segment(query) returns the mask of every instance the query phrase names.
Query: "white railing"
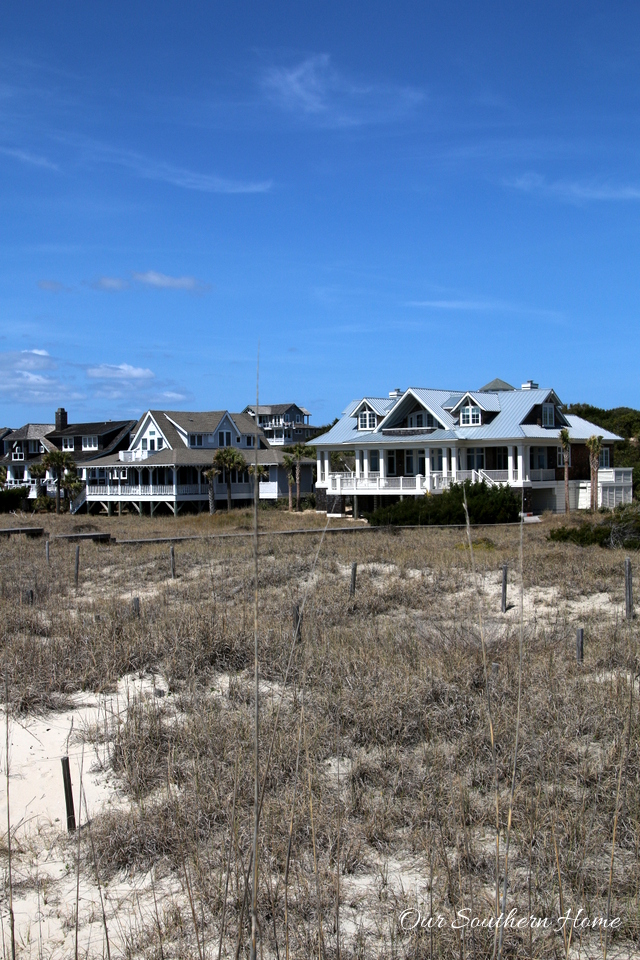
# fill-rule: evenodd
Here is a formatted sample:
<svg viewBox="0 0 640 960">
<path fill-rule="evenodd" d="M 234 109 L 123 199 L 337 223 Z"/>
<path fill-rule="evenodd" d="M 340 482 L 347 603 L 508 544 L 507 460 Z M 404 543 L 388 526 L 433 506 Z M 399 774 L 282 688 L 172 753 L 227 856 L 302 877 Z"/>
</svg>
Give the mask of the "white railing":
<svg viewBox="0 0 640 960">
<path fill-rule="evenodd" d="M 519 478 L 518 470 L 519 469 L 516 468 L 512 469 L 512 482 L 517 483 Z"/>
<path fill-rule="evenodd" d="M 460 483 L 464 482 L 468 480 L 474 482 L 478 479 L 476 470 L 458 470 L 457 472 L 456 481 Z"/>
<path fill-rule="evenodd" d="M 530 474 L 529 478 L 532 482 L 541 481 L 550 481 L 555 480 L 555 468 L 545 469 L 540 468 L 536 469 L 530 469 Z"/>
<path fill-rule="evenodd" d="M 496 483 L 507 483 L 509 478 L 509 471 L 506 469 L 502 470 L 485 470 L 480 472 L 491 480 Z"/>
</svg>

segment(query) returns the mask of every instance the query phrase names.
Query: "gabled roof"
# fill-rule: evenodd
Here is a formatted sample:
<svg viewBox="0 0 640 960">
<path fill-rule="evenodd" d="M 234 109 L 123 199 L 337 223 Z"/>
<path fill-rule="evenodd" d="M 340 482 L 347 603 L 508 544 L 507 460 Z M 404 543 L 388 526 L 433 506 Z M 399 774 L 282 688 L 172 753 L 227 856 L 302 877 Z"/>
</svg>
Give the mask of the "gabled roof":
<svg viewBox="0 0 640 960">
<path fill-rule="evenodd" d="M 569 431 L 572 439 L 587 439 L 593 435 L 600 436 L 606 441 L 613 441 L 622 440 L 623 438 L 592 423 L 572 414 L 565 414 L 565 418 L 569 423 Z"/>
<path fill-rule="evenodd" d="M 306 409 L 297 404 L 292 402 L 293 403 L 286 403 L 265 405 L 261 404 L 257 408 L 258 415 L 281 415 L 293 408 L 298 409 L 306 415 L 310 415 Z M 245 414 L 250 410 L 255 411 L 255 404 L 248 404 L 241 413 Z"/>
<path fill-rule="evenodd" d="M 396 398 L 363 397 L 351 412 L 352 416 L 357 414 L 362 406 L 366 405 L 372 409 L 378 416 L 384 416 L 398 403 Z"/>
<path fill-rule="evenodd" d="M 499 412 L 501 408 L 498 395 L 494 393 L 471 392 L 467 392 L 460 398 L 452 409 L 452 412 L 456 411 L 460 405 L 469 399 L 476 405 L 487 412 Z"/>
</svg>

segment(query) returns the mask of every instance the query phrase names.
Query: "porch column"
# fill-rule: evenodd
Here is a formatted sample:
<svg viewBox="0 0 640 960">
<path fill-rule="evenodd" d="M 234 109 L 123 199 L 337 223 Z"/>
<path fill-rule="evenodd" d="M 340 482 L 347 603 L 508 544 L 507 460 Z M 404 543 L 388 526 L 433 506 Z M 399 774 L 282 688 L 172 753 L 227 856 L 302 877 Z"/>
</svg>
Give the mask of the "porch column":
<svg viewBox="0 0 640 960">
<path fill-rule="evenodd" d="M 363 452 L 364 458 L 363 466 L 364 468 L 364 478 L 367 479 L 369 472 L 369 449 L 365 448 Z"/>
<path fill-rule="evenodd" d="M 380 481 L 384 481 L 386 478 L 386 466 L 385 459 L 386 451 L 383 449 L 379 449 L 379 469 Z"/>
<path fill-rule="evenodd" d="M 431 448 L 427 447 L 425 450 L 425 489 L 430 492 L 431 490 Z"/>
<path fill-rule="evenodd" d="M 360 455 L 361 451 L 357 449 L 355 451 L 355 476 L 357 480 L 360 476 Z"/>
<path fill-rule="evenodd" d="M 442 450 L 443 455 L 442 462 L 443 466 L 442 470 L 443 486 L 445 486 L 448 475 L 448 463 L 449 447 L 443 447 Z"/>
<path fill-rule="evenodd" d="M 323 483 L 322 470 L 322 460 L 324 452 L 325 451 L 317 450 L 317 480 L 319 483 Z"/>
<path fill-rule="evenodd" d="M 176 466 L 172 468 L 173 478 L 173 494 L 174 498 L 177 497 L 177 475 L 178 471 Z"/>
<path fill-rule="evenodd" d="M 452 480 L 455 483 L 457 479 L 457 462 L 458 452 L 456 447 L 452 447 L 452 470 L 451 474 Z"/>
<path fill-rule="evenodd" d="M 525 477 L 524 458 L 525 447 L 520 443 L 517 447 L 518 469 L 518 485 L 522 485 Z"/>
<path fill-rule="evenodd" d="M 507 466 L 508 470 L 508 483 L 510 486 L 513 482 L 513 471 L 514 467 L 513 450 L 513 445 L 508 445 L 508 462 Z"/>
</svg>

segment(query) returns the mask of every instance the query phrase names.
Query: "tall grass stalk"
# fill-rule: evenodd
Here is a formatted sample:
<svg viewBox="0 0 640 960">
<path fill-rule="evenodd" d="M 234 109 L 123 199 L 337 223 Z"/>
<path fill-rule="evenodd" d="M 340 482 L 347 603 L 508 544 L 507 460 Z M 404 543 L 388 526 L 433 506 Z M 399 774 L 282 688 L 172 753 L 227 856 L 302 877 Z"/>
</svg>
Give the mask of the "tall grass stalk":
<svg viewBox="0 0 640 960">
<path fill-rule="evenodd" d="M 259 494 L 258 449 L 259 445 L 258 432 L 259 390 L 259 344 L 258 347 L 256 382 L 256 400 L 254 446 L 254 501 L 253 534 L 254 592 L 254 742 L 254 822 L 252 856 L 253 864 L 250 960 L 256 960 L 257 920 L 258 857 L 259 806 L 259 659 L 258 636 L 259 593 L 258 572 L 258 506 Z"/>
<path fill-rule="evenodd" d="M 288 884 L 291 853 L 297 789 L 302 727 L 304 719 L 304 701 L 301 707 L 301 712 L 299 725 L 293 793 L 287 850 L 285 869 L 284 884 L 285 912 L 285 954 L 286 960 L 289 960 L 289 939 L 288 916 Z"/>
<path fill-rule="evenodd" d="M 8 860 L 9 906 L 10 936 L 11 954 L 12 960 L 15 960 L 16 953 L 15 946 L 15 922 L 13 904 L 12 861 L 11 830 L 10 805 L 10 776 L 9 753 L 9 697 L 8 674 L 7 666 L 5 668 L 5 722 L 6 764 L 6 788 L 7 810 L 7 836 Z"/>
<path fill-rule="evenodd" d="M 81 812 L 82 814 L 82 803 L 79 804 L 77 831 L 77 853 L 76 876 L 76 890 L 75 913 L 75 960 L 78 960 L 79 915 L 80 868 Z M 80 797 L 82 790 L 84 753 L 84 743 L 83 743 L 81 756 L 80 775 Z"/>
<path fill-rule="evenodd" d="M 108 960 L 111 960 L 110 945 L 107 921 L 102 890 L 94 841 L 89 817 L 88 808 L 84 787 L 81 788 L 81 802 L 84 801 L 85 811 L 85 818 L 90 841 L 94 866 L 100 901 L 107 956 Z"/>
<path fill-rule="evenodd" d="M 235 810 L 238 780 L 239 760 L 239 754 L 236 754 L 236 763 L 234 781 L 234 786 L 231 815 L 229 830 L 228 850 L 226 870 L 225 887 L 221 920 L 220 934 L 218 954 L 218 960 L 221 960 L 226 915 L 226 911 L 231 863 L 231 858 L 235 829 Z"/>
<path fill-rule="evenodd" d="M 612 839 L 608 884 L 607 903 L 607 921 L 610 921 L 610 917 L 613 877 L 615 844 L 618 820 L 622 777 L 623 770 L 630 737 L 630 731 L 632 719 L 633 707 L 633 689 L 635 680 L 633 669 L 630 675 L 630 689 L 628 723 L 628 734 L 623 739 L 622 752 L 618 774 L 615 808 Z M 609 928 L 608 924 L 605 933 L 604 947 L 603 954 L 603 960 L 607 959 L 608 939 Z"/>
<path fill-rule="evenodd" d="M 311 830 L 314 870 L 317 902 L 318 920 L 318 954 L 319 960 L 322 960 L 324 953 L 324 948 L 322 928 L 322 913 L 320 888 L 318 868 L 314 813 L 313 808 L 313 795 L 311 769 L 306 731 L 306 725 L 303 721 L 303 739 L 306 757 L 307 774 L 309 794 L 309 806 Z"/>
<path fill-rule="evenodd" d="M 516 724 L 512 778 L 509 802 L 504 860 L 504 871 L 502 905 L 501 912 L 505 915 L 508 886 L 509 854 L 514 799 L 516 783 L 521 713 L 522 689 L 523 646 L 524 638 L 524 577 L 523 542 L 524 516 L 521 514 L 519 551 L 520 579 L 519 643 L 518 670 L 518 691 Z M 504 925 L 501 925 L 500 930 L 498 948 L 498 960 L 501 960 L 503 943 Z"/>
<path fill-rule="evenodd" d="M 500 895 L 499 888 L 500 852 L 500 824 L 499 787 L 495 740 L 487 661 L 487 653 L 482 612 L 482 605 L 473 548 L 472 535 L 466 496 L 466 488 L 463 487 L 463 503 L 465 514 L 465 523 L 470 554 L 472 571 L 478 604 L 478 615 L 484 678 L 494 779 L 495 806 L 496 818 L 495 841 L 495 914 L 497 919 L 499 912 Z M 496 923 L 492 959 L 496 957 L 498 943 L 498 928 Z"/>
</svg>

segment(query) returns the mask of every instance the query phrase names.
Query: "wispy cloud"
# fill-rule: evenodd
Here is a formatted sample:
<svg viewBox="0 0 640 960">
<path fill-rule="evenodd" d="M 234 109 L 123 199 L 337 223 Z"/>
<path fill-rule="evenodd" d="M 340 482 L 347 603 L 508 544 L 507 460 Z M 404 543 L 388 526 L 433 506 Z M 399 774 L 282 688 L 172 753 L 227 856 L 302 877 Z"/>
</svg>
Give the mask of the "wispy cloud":
<svg viewBox="0 0 640 960">
<path fill-rule="evenodd" d="M 209 285 L 203 283 L 192 276 L 171 276 L 155 271 L 151 270 L 143 273 L 132 273 L 133 280 L 143 285 L 159 289 L 185 290 L 191 292 L 203 292 L 211 288 Z"/>
<path fill-rule="evenodd" d="M 562 321 L 563 316 L 562 312 L 496 299 L 486 299 L 481 298 L 465 298 L 435 299 L 406 301 L 404 305 L 408 307 L 421 308 L 433 311 L 468 312 L 492 312 L 498 314 L 516 314 L 537 316 L 552 321 Z"/>
<path fill-rule="evenodd" d="M 227 194 L 251 194 L 268 192 L 273 186 L 272 180 L 251 181 L 228 178 L 214 174 L 197 172 L 162 161 L 155 160 L 135 152 L 107 147 L 103 145 L 94 144 L 89 151 L 97 161 L 124 167 L 144 179 L 162 182 L 186 189 L 208 193 Z"/>
<path fill-rule="evenodd" d="M 129 287 L 129 283 L 126 279 L 118 277 L 102 276 L 92 281 L 90 285 L 93 289 L 110 292 L 118 292 L 126 289 Z"/>
<path fill-rule="evenodd" d="M 87 377 L 98 380 L 141 381 L 146 381 L 154 379 L 154 372 L 147 368 L 135 367 L 127 363 L 123 363 L 118 365 L 104 364 L 88 368 L 86 372 Z"/>
<path fill-rule="evenodd" d="M 345 127 L 394 121 L 403 118 L 425 99 L 424 92 L 415 88 L 389 84 L 357 81 L 348 77 L 333 67 L 329 54 L 318 54 L 310 57 L 291 67 L 271 67 L 263 78 L 263 88 L 268 97 L 284 110 L 300 115 L 326 126 Z"/>
<path fill-rule="evenodd" d="M 0 352 L 0 394 L 10 398 L 19 393 L 22 401 L 49 402 L 58 397 L 61 386 L 60 380 L 53 374 L 57 365 L 45 349 L 30 349 L 28 350 Z"/>
<path fill-rule="evenodd" d="M 640 201 L 640 185 L 634 184 L 616 184 L 609 181 L 583 180 L 563 180 L 549 181 L 536 173 L 528 173 L 504 183 L 508 186 L 527 193 L 536 194 L 556 198 L 564 201 L 578 203 L 592 201 Z"/>
<path fill-rule="evenodd" d="M 54 163 L 44 157 L 33 154 L 29 151 L 23 149 L 4 147 L 0 147 L 0 154 L 4 155 L 29 165 L 58 172 L 59 167 Z"/>
<path fill-rule="evenodd" d="M 71 288 L 55 280 L 41 279 L 43 280 L 38 281 L 38 287 L 42 290 L 54 294 L 71 292 Z"/>
</svg>

